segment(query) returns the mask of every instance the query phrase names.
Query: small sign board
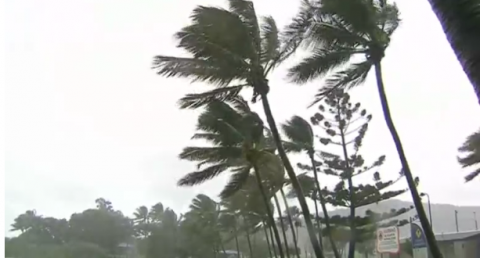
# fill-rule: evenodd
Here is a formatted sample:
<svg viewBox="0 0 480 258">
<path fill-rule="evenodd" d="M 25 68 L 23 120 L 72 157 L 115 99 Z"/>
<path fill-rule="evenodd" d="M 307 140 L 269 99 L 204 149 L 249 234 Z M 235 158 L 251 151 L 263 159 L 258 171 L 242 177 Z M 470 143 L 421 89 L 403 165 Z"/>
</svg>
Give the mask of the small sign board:
<svg viewBox="0 0 480 258">
<path fill-rule="evenodd" d="M 386 253 L 395 254 L 399 253 L 400 249 L 400 246 L 399 231 L 398 227 L 387 227 L 385 228 L 379 228 L 377 231 L 377 235 L 376 248 L 378 253 Z"/>
<path fill-rule="evenodd" d="M 417 224 L 412 222 L 411 225 L 411 236 L 412 248 L 414 249 L 419 248 L 423 248 L 427 247 L 427 244 L 425 236 L 423 231 L 421 227 Z"/>
</svg>

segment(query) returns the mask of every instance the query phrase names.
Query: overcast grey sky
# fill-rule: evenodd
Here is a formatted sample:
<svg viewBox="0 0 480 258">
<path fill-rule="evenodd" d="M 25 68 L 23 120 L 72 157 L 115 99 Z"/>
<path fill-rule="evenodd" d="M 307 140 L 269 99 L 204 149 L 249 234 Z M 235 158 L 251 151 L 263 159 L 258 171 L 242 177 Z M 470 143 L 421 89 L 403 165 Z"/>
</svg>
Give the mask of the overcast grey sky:
<svg viewBox="0 0 480 258">
<path fill-rule="evenodd" d="M 226 5 L 223 0 L 188 1 L 134 0 L 12 0 L 6 2 L 6 82 L 6 225 L 10 224 L 17 215 L 28 209 L 35 209 L 44 216 L 68 217 L 73 212 L 93 207 L 95 198 L 103 197 L 112 201 L 115 207 L 130 215 L 139 205 L 151 205 L 159 201 L 177 210 L 185 209 L 194 195 L 200 193 L 216 195 L 226 178 L 220 178 L 195 188 L 178 188 L 175 181 L 194 168 L 193 164 L 177 159 L 177 154 L 189 141 L 195 122 L 195 112 L 178 110 L 176 100 L 194 88 L 185 80 L 160 78 L 150 69 L 152 57 L 157 54 L 177 54 L 172 34 L 187 23 L 191 10 L 198 4 Z M 384 76 L 393 115 L 404 144 L 414 174 L 422 178 L 421 190 L 429 193 L 433 202 L 467 205 L 479 204 L 480 189 L 478 180 L 465 185 L 463 177 L 467 171 L 462 171 L 456 162 L 457 148 L 467 135 L 479 127 L 479 107 L 469 83 L 455 58 L 427 1 L 398 0 L 404 22 L 395 35 L 384 62 Z M 400 164 L 382 116 L 372 75 L 354 95 L 375 115 L 364 152 L 387 155 L 386 173 L 397 174 Z M 278 123 L 295 114 L 308 115 L 312 113 L 306 106 L 320 83 L 316 82 L 301 87 L 286 83 L 284 76 L 287 65 L 281 67 L 271 75 L 271 100 Z M 257 14 L 274 16 L 281 27 L 297 12 L 298 0 L 269 1 L 255 0 Z M 403 199 L 410 200 L 410 195 L 403 195 Z"/>
</svg>

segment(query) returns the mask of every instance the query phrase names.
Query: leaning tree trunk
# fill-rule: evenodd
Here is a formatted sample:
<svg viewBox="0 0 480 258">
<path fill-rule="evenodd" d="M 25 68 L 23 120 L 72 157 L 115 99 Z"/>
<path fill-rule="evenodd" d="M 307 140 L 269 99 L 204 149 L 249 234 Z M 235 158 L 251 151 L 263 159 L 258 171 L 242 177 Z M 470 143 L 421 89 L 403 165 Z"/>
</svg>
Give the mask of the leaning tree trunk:
<svg viewBox="0 0 480 258">
<path fill-rule="evenodd" d="M 241 258 L 240 251 L 239 243 L 238 238 L 238 234 L 236 225 L 234 225 L 234 226 L 233 230 L 234 228 L 235 243 L 237 251 L 237 258 Z"/>
<path fill-rule="evenodd" d="M 299 183 L 294 170 L 284 149 L 280 135 L 273 116 L 266 92 L 263 93 L 261 93 L 262 103 L 267 121 L 271 131 L 280 157 L 283 163 L 292 185 L 292 186 L 296 193 L 304 217 L 305 223 L 309 236 L 316 258 L 325 258 L 319 244 L 314 228 L 311 218 L 310 211 L 301 187 Z"/>
<path fill-rule="evenodd" d="M 480 10 L 478 7 L 480 4 L 480 0 L 457 0 L 453 1 L 445 0 L 428 0 L 441 25 L 451 46 L 466 74 L 473 86 L 478 100 L 480 104 L 480 37 L 478 36 L 480 31 Z"/>
<path fill-rule="evenodd" d="M 297 258 L 300 258 L 300 255 L 298 247 L 297 236 L 294 225 L 292 217 L 290 212 L 288 203 L 284 192 L 282 187 L 281 186 L 280 191 L 281 195 L 284 203 L 287 214 L 287 218 L 288 218 L 292 235 L 293 238 L 295 251 Z"/>
<path fill-rule="evenodd" d="M 270 221 L 270 224 L 273 225 L 273 229 L 275 238 L 276 243 L 277 242 L 279 250 L 279 254 L 280 258 L 284 258 L 283 250 L 282 247 L 280 237 L 278 230 L 275 226 L 275 221 L 274 219 L 272 210 L 270 208 L 270 203 L 266 194 L 266 192 L 262 183 L 261 176 L 259 170 L 256 166 L 254 166 L 254 170 L 255 174 L 257 180 L 256 180 L 266 208 L 267 216 Z"/>
<path fill-rule="evenodd" d="M 249 228 L 249 223 L 248 225 L 247 220 L 245 216 L 244 215 L 245 229 L 247 242 L 249 250 L 250 256 L 250 258 L 254 257 L 253 256 L 253 250 L 250 237 Z"/>
<path fill-rule="evenodd" d="M 434 258 L 442 258 L 443 256 L 438 246 L 432 229 L 429 222 L 418 192 L 414 178 L 411 171 L 399 136 L 393 122 L 390 112 L 384 86 L 380 61 L 375 64 L 375 71 L 379 95 L 384 116 L 385 121 L 393 139 L 400 160 L 402 165 L 403 171 L 407 181 L 417 213 L 426 237 L 429 248 Z"/>
<path fill-rule="evenodd" d="M 278 249 L 275 244 L 274 239 L 273 241 L 274 237 L 272 227 L 273 226 L 269 226 L 268 229 L 271 237 L 271 241 L 273 252 L 275 257 L 277 257 L 277 249 Z"/>
<path fill-rule="evenodd" d="M 323 245 L 322 231 L 320 219 L 318 205 L 317 200 L 318 199 L 314 197 L 316 196 L 311 196 L 313 197 L 312 199 L 314 202 L 314 206 L 316 218 L 315 217 L 319 238 L 319 243 L 323 251 L 324 246 Z M 314 194 L 318 191 L 314 191 L 313 194 Z"/>
<path fill-rule="evenodd" d="M 281 227 L 284 240 L 285 248 L 287 257 L 290 258 L 290 255 L 288 243 L 288 239 L 286 233 L 285 227 L 283 221 L 281 209 L 277 196 L 274 194 L 273 196 L 277 210 L 278 214 L 279 214 L 280 224 Z"/>
<path fill-rule="evenodd" d="M 270 240 L 267 229 L 267 222 L 266 224 L 263 220 L 262 222 L 264 231 L 267 244 L 269 254 L 270 258 L 273 258 L 273 254 L 272 253 Z"/>
<path fill-rule="evenodd" d="M 309 156 L 313 169 L 315 184 L 317 190 L 318 196 L 322 210 L 322 211 L 324 215 L 325 223 L 328 235 L 328 238 L 332 248 L 335 258 L 340 258 L 340 255 L 337 248 L 334 240 L 332 236 L 331 226 L 330 224 L 328 212 L 326 208 L 326 203 L 321 191 L 321 187 L 319 181 L 317 168 L 313 154 L 310 151 Z M 318 217 L 318 212 L 317 215 Z"/>
</svg>

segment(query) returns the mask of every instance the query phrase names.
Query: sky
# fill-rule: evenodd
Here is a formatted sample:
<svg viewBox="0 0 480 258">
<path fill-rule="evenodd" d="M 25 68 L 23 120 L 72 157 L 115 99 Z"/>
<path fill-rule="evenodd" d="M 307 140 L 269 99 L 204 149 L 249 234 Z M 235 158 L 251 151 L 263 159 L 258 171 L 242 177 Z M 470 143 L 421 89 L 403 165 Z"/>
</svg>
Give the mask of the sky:
<svg viewBox="0 0 480 258">
<path fill-rule="evenodd" d="M 184 94 L 202 89 L 205 85 L 192 86 L 187 80 L 161 78 L 151 68 L 152 56 L 181 54 L 173 38 L 174 33 L 187 23 L 192 10 L 197 4 L 226 6 L 223 0 L 194 1 L 190 0 L 163 1 L 155 0 L 16 0 L 5 2 L 6 59 L 5 116 L 5 222 L 7 231 L 14 218 L 29 209 L 35 209 L 40 215 L 68 218 L 70 214 L 94 207 L 96 198 L 102 197 L 112 201 L 114 207 L 129 215 L 140 205 L 150 206 L 158 202 L 179 211 L 184 211 L 196 194 L 203 193 L 216 196 L 226 181 L 226 175 L 194 188 L 176 187 L 176 180 L 194 169 L 194 164 L 177 159 L 182 147 L 189 145 L 198 112 L 178 109 L 176 102 Z M 457 149 L 467 136 L 480 126 L 477 118 L 480 110 L 472 88 L 457 61 L 427 1 L 397 0 L 403 22 L 394 36 L 383 63 L 383 74 L 394 120 L 401 137 L 413 173 L 421 179 L 420 191 L 429 193 L 433 203 L 446 203 L 458 205 L 478 205 L 479 180 L 466 184 L 463 178 L 468 171 L 456 164 Z M 369 76 L 365 84 L 352 92 L 354 99 L 361 102 L 374 116 L 364 148 L 367 158 L 385 154 L 388 160 L 381 171 L 385 177 L 395 177 L 400 169 L 398 157 L 383 119 L 373 76 Z M 317 80 L 302 86 L 290 84 L 285 77 L 285 71 L 298 60 L 298 56 L 270 74 L 270 99 L 277 122 L 282 122 L 296 114 L 309 118 L 315 111 L 306 108 L 321 83 Z M 281 5 L 265 0 L 254 0 L 258 15 L 272 15 L 280 27 L 286 24 L 298 10 L 299 0 L 283 0 Z M 410 201 L 409 193 L 400 198 Z M 326 185 L 334 181 L 325 178 Z M 255 109 L 263 113 L 257 103 Z"/>
</svg>

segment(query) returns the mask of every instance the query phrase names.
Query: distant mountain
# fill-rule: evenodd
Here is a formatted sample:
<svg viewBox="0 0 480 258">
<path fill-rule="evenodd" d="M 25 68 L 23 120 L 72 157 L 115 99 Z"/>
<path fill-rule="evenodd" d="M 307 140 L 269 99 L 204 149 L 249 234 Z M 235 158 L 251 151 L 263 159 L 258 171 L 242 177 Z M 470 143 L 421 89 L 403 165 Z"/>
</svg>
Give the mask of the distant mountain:
<svg viewBox="0 0 480 258">
<path fill-rule="evenodd" d="M 468 231 L 475 230 L 475 226 L 474 211 L 477 215 L 477 220 L 480 228 L 480 206 L 456 206 L 448 204 L 435 204 L 431 203 L 431 209 L 432 213 L 433 227 L 435 234 L 456 232 L 455 213 L 456 209 L 458 212 L 458 223 L 459 231 Z M 374 204 L 357 209 L 358 215 L 364 215 L 367 210 L 371 210 L 375 212 L 386 212 L 395 209 L 405 208 L 414 205 L 410 202 L 393 199 L 382 202 L 378 204 Z M 309 238 L 305 228 L 299 228 L 299 247 L 304 248 L 301 246 L 309 246 Z M 401 238 L 406 238 L 410 236 L 409 226 L 407 225 L 400 228 L 400 232 Z M 339 209 L 329 212 L 329 216 L 338 215 L 348 215 L 349 211 L 346 209 Z M 407 219 L 416 215 L 416 210 L 412 209 L 411 211 L 400 216 L 399 219 Z M 424 202 L 424 208 L 428 217 L 428 204 Z"/>
</svg>

